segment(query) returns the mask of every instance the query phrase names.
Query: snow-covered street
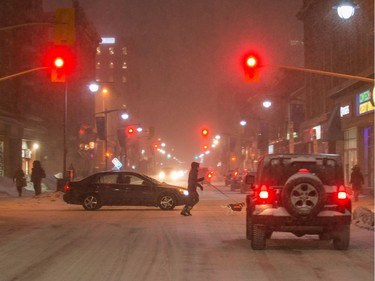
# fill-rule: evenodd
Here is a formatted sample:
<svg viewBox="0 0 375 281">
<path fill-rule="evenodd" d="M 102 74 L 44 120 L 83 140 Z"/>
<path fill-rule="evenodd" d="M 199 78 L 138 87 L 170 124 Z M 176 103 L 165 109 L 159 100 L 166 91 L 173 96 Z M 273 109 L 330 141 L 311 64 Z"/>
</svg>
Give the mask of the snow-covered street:
<svg viewBox="0 0 375 281">
<path fill-rule="evenodd" d="M 374 231 L 351 225 L 351 244 L 348 251 L 334 251 L 331 241 L 320 241 L 317 237 L 312 235 L 299 238 L 287 233 L 275 233 L 267 243 L 267 249 L 263 251 L 251 250 L 250 243 L 245 236 L 245 213 L 231 213 L 225 206 L 230 200 L 208 186 L 200 195 L 202 199 L 193 210 L 193 217 L 184 217 L 179 214 L 181 206 L 170 212 L 151 207 L 104 207 L 98 211 L 85 211 L 80 205 L 69 205 L 62 201 L 62 192 L 46 192 L 35 198 L 30 193 L 21 198 L 3 195 L 0 200 L 0 281 L 43 281 L 92 280 L 96 281 L 109 280 L 235 280 L 309 280 L 372 281 L 374 277 Z M 227 187 L 221 187 L 229 197 L 236 201 L 244 201 L 244 194 L 229 192 Z"/>
</svg>

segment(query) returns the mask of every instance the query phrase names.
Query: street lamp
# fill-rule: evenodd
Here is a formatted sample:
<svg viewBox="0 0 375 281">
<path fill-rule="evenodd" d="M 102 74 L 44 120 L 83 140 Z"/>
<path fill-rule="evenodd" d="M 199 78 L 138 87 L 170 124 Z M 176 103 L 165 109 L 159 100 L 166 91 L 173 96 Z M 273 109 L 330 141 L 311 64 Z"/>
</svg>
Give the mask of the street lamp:
<svg viewBox="0 0 375 281">
<path fill-rule="evenodd" d="M 96 83 L 92 83 L 89 85 L 89 89 L 92 93 L 96 93 L 99 89 L 99 85 Z"/>
<path fill-rule="evenodd" d="M 264 100 L 262 104 L 263 106 L 263 107 L 267 108 L 267 109 L 271 107 L 272 106 L 272 102 L 269 100 L 265 100 L 265 102 Z"/>
<path fill-rule="evenodd" d="M 359 8 L 359 6 L 355 4 L 352 0 L 342 0 L 339 4 L 339 5 L 332 7 L 335 9 L 337 9 L 337 12 L 340 18 L 345 20 L 350 18 L 354 15 L 355 11 L 355 9 Z"/>
</svg>

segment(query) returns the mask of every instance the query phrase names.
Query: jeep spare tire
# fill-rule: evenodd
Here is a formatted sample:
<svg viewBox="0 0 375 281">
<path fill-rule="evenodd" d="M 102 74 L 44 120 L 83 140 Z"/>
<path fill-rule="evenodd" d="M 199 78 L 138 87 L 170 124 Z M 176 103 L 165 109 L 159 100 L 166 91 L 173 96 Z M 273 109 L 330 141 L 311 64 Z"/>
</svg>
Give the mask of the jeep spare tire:
<svg viewBox="0 0 375 281">
<path fill-rule="evenodd" d="M 283 190 L 282 196 L 283 204 L 286 209 L 291 215 L 299 217 L 302 216 L 315 216 L 321 211 L 325 201 L 325 191 L 322 183 L 318 177 L 312 174 L 304 172 L 299 172 L 290 177 L 287 181 Z"/>
</svg>

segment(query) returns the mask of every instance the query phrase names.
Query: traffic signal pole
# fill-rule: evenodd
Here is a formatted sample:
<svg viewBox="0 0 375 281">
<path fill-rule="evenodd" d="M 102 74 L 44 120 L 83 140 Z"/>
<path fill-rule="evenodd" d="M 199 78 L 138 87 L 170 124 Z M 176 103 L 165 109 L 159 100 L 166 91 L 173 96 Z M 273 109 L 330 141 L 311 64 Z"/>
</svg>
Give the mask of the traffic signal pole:
<svg viewBox="0 0 375 281">
<path fill-rule="evenodd" d="M 38 68 L 34 68 L 24 71 L 10 75 L 0 78 L 0 81 L 8 80 L 9 79 L 19 76 L 32 72 L 42 70 L 50 68 L 48 67 L 36 67 Z"/>
<path fill-rule="evenodd" d="M 286 65 L 272 64 L 270 65 L 263 65 L 265 66 L 281 68 L 299 71 L 312 73 L 329 76 L 341 78 L 357 80 L 365 82 L 374 83 L 375 79 L 373 78 L 369 78 L 358 76 L 345 74 L 333 72 L 311 69 L 300 67 L 290 66 Z"/>
<path fill-rule="evenodd" d="M 66 167 L 67 167 L 66 163 L 68 150 L 67 147 L 67 140 L 66 142 L 67 136 L 67 103 L 68 89 L 68 85 L 67 81 L 65 81 L 64 100 L 64 109 L 63 128 L 63 179 L 66 180 Z"/>
</svg>

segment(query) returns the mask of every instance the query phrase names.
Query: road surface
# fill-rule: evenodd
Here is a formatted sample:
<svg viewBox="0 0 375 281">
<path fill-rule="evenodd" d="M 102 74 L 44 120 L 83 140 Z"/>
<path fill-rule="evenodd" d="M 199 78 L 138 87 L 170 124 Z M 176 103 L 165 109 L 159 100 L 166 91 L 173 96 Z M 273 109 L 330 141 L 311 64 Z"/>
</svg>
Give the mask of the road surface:
<svg viewBox="0 0 375 281">
<path fill-rule="evenodd" d="M 243 280 L 272 281 L 279 280 L 374 281 L 374 231 L 351 225 L 351 248 L 347 251 L 334 250 L 331 241 L 319 241 L 316 234 L 299 238 L 287 233 L 275 233 L 267 243 L 267 249 L 263 251 L 253 251 L 245 237 L 245 213 L 230 213 L 225 205 L 229 203 L 244 201 L 244 195 L 221 186 L 228 198 L 209 186 L 201 193 L 201 202 L 192 210 L 193 217 L 185 217 L 180 215 L 181 206 L 172 211 L 164 211 L 151 207 L 104 207 L 98 211 L 85 211 L 80 205 L 69 205 L 63 202 L 60 193 L 42 194 L 41 198 L 0 198 L 0 281 L 70 281 L 165 280 L 176 281 Z"/>
</svg>

